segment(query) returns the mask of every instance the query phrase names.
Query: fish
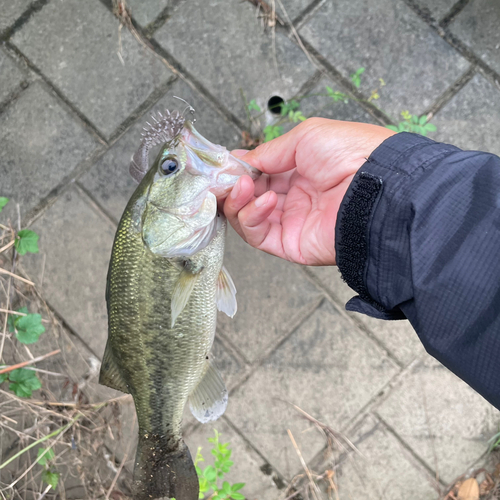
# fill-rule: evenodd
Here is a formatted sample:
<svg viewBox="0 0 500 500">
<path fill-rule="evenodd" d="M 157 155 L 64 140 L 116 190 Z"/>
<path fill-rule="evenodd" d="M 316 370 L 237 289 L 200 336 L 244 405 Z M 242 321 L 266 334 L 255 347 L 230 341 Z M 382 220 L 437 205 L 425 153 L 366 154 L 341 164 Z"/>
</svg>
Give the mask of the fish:
<svg viewBox="0 0 500 500">
<path fill-rule="evenodd" d="M 192 122 L 179 112 L 167 112 L 154 115 L 130 164 L 129 171 L 139 184 L 126 206 L 116 232 L 107 276 L 106 297 L 108 316 L 108 338 L 102 361 L 99 380 L 101 384 L 132 395 L 137 415 L 139 435 L 134 468 L 133 491 L 135 500 L 174 498 L 178 500 L 198 500 L 199 484 L 193 461 L 181 433 L 182 414 L 187 403 L 197 420 L 204 423 L 217 419 L 224 413 L 228 400 L 228 392 L 210 353 L 214 339 L 218 309 L 232 318 L 237 309 L 235 285 L 223 264 L 227 219 L 217 210 L 217 197 L 228 193 L 241 175 L 250 175 L 254 180 L 260 175 L 259 171 L 229 153 L 225 147 L 212 143 L 196 131 Z M 159 153 L 149 168 L 149 151 L 158 145 Z"/>
</svg>

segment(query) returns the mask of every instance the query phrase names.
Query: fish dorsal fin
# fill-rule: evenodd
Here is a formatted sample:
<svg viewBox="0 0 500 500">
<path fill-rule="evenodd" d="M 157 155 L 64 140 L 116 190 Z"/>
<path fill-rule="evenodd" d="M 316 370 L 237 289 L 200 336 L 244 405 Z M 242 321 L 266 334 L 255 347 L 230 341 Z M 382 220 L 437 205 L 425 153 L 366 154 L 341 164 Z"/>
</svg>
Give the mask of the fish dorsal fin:
<svg viewBox="0 0 500 500">
<path fill-rule="evenodd" d="M 235 314 L 237 310 L 236 292 L 236 288 L 233 281 L 224 265 L 219 274 L 217 283 L 216 298 L 217 306 L 218 310 L 223 312 L 232 318 Z"/>
<path fill-rule="evenodd" d="M 185 268 L 181 273 L 173 291 L 171 302 L 171 329 L 175 325 L 175 321 L 184 309 L 197 282 L 199 277 L 199 273 L 192 273 L 189 269 Z"/>
<path fill-rule="evenodd" d="M 129 391 L 116 362 L 109 343 L 107 343 L 103 357 L 100 371 L 99 380 L 100 384 L 125 393 L 129 393 Z"/>
<path fill-rule="evenodd" d="M 190 410 L 195 418 L 202 423 L 206 423 L 218 419 L 224 412 L 227 406 L 228 398 L 228 393 L 219 371 L 211 361 L 207 360 L 205 366 L 205 371 L 202 378 L 189 397 Z"/>
</svg>

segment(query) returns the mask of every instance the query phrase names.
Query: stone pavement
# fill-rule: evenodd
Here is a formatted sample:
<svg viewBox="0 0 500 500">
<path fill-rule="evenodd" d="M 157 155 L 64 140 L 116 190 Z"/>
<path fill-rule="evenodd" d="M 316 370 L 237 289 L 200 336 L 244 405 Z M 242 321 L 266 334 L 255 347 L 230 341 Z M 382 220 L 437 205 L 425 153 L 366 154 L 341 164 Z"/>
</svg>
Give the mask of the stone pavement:
<svg viewBox="0 0 500 500">
<path fill-rule="evenodd" d="M 500 3 L 495 0 L 277 0 L 277 13 L 284 22 L 273 29 L 249 0 L 128 0 L 138 34 L 150 40 L 153 51 L 140 44 L 114 17 L 110 0 L 0 0 L 0 194 L 19 203 L 23 223 L 40 233 L 41 254 L 22 261 L 29 275 L 37 282 L 46 301 L 77 340 L 85 356 L 102 356 L 107 333 L 104 294 L 106 273 L 115 227 L 134 187 L 127 165 L 139 142 L 140 129 L 153 111 L 179 106 L 172 96 L 182 96 L 197 109 L 197 128 L 211 140 L 233 149 L 248 126 L 242 94 L 264 108 L 273 94 L 286 99 L 307 93 L 322 94 L 326 85 L 354 97 L 347 103 L 330 104 L 324 95 L 304 100 L 304 114 L 383 124 L 399 122 L 401 110 L 430 115 L 439 130 L 431 137 L 466 148 L 500 152 Z M 238 289 L 238 313 L 232 321 L 220 314 L 215 352 L 231 393 L 226 415 L 212 426 L 200 426 L 187 416 L 187 441 L 193 451 L 204 445 L 214 426 L 232 446 L 235 464 L 230 479 L 248 484 L 242 492 L 250 499 L 283 499 L 283 487 L 303 469 L 286 431 L 290 429 L 306 461 L 317 471 L 322 471 L 325 439 L 289 405 L 293 403 L 353 441 L 361 452 L 339 455 L 335 474 L 341 499 L 437 499 L 444 486 L 480 459 L 499 423 L 499 412 L 427 354 L 406 322 L 388 323 L 344 311 L 344 303 L 353 295 L 334 268 L 302 268 L 253 250 L 230 232 L 225 260 Z M 361 88 L 354 88 L 348 76 L 365 66 Z M 119 459 L 129 442 L 108 443 Z M 123 404 L 123 422 L 130 422 L 131 405 Z M 290 18 L 302 39 L 302 48 L 290 29 Z M 368 101 L 372 90 L 379 88 L 380 100 Z M 11 203 L 1 215 L 15 217 Z M 270 124 L 274 118 L 268 110 L 263 119 Z"/>
</svg>

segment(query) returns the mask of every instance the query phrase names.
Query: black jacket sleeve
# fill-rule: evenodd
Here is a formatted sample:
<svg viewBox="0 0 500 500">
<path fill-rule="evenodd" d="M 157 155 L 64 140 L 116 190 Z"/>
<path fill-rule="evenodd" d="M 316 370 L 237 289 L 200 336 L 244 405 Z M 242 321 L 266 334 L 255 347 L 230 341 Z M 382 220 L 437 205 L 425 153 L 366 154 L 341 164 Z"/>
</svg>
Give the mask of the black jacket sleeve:
<svg viewBox="0 0 500 500">
<path fill-rule="evenodd" d="M 465 381 L 496 407 L 500 409 L 500 158 L 492 154 L 472 151 L 465 152 L 453 146 L 439 143 L 418 135 L 402 133 L 391 137 L 376 149 L 356 175 L 345 196 L 337 216 L 336 235 L 337 263 L 343 278 L 359 295 L 347 302 L 346 309 L 383 319 L 408 319 L 418 334 L 427 351 Z"/>
</svg>

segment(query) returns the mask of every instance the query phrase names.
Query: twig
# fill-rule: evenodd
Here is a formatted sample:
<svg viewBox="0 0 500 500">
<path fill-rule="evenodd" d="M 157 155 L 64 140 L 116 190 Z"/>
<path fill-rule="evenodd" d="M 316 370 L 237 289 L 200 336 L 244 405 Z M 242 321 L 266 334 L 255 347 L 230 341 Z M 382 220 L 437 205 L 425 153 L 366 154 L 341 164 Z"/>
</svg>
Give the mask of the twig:
<svg viewBox="0 0 500 500">
<path fill-rule="evenodd" d="M 59 435 L 64 432 L 76 422 L 79 418 L 83 416 L 83 413 L 78 413 L 70 422 L 62 427 L 43 437 L 39 439 L 33 443 L 24 448 L 0 465 L 0 470 L 23 454 L 30 449 L 39 444 L 51 438 Z M 21 477 L 9 486 L 12 487 L 16 482 L 21 479 Z M 29 471 L 25 471 L 26 474 Z"/>
<path fill-rule="evenodd" d="M 0 417 L 1 417 L 17 425 L 18 423 L 17 421 L 11 418 L 4 414 L 1 414 Z"/>
<path fill-rule="evenodd" d="M 305 47 L 299 34 L 298 33 L 286 11 L 281 0 L 277 0 L 286 18 L 286 21 L 288 24 L 292 33 L 298 44 L 312 65 L 316 67 L 322 74 L 326 74 L 325 73 L 324 69 L 314 60 L 309 52 Z"/>
<path fill-rule="evenodd" d="M 290 429 L 287 429 L 288 434 L 296 451 L 300 461 L 302 465 L 309 480 L 311 486 L 311 490 L 316 499 L 319 500 L 320 496 L 319 488 L 315 482 L 309 469 L 296 442 Z"/>
<path fill-rule="evenodd" d="M 0 374 L 6 373 L 19 368 L 30 365 L 43 360 L 47 358 L 55 355 L 60 353 L 61 351 L 62 350 L 58 349 L 44 355 L 42 355 L 31 360 L 22 362 L 15 365 L 12 365 L 5 368 L 0 369 Z M 59 375 L 61 374 L 56 374 Z"/>
<path fill-rule="evenodd" d="M 312 416 L 296 405 L 288 401 L 285 401 L 292 406 L 307 419 L 316 425 L 323 433 L 327 435 L 327 440 L 330 434 L 335 440 L 337 444 L 344 452 L 348 452 L 348 451 L 341 441 L 345 441 L 351 450 L 357 453 L 361 456 L 363 456 L 356 446 L 345 436 L 335 431 Z"/>
<path fill-rule="evenodd" d="M 3 328 L 2 331 L 2 338 L 0 344 L 0 360 L 2 359 L 7 329 L 8 319 L 8 315 L 5 315 Z M 12 280 L 10 276 L 9 278 L 7 288 L 7 296 L 6 307 L 4 307 L 8 310 L 10 306 L 10 296 L 11 284 Z"/>
<path fill-rule="evenodd" d="M 34 403 L 29 400 L 20 398 L 12 393 L 0 389 L 0 393 L 22 404 L 36 407 L 37 409 L 41 406 L 45 405 L 49 402 L 38 402 Z M 63 419 L 70 420 L 71 417 L 69 417 L 61 413 L 56 412 L 48 409 L 47 408 L 43 408 L 44 411 L 55 416 Z M 35 413 L 35 410 L 30 410 Z"/>
<path fill-rule="evenodd" d="M 52 487 L 51 485 L 48 485 L 41 495 L 39 496 L 37 500 L 41 500 L 45 497 L 48 492 Z"/>
<path fill-rule="evenodd" d="M 109 497 L 112 492 L 115 485 L 123 468 L 128 455 L 129 454 L 125 453 L 123 458 L 112 482 L 106 494 L 105 499 L 105 500 L 109 500 Z"/>
<path fill-rule="evenodd" d="M 28 316 L 29 313 L 24 313 L 17 311 L 10 310 L 6 309 L 0 308 L 0 313 L 4 313 L 13 315 L 24 316 Z M 51 323 L 49 320 L 41 319 L 42 324 L 43 323 L 47 323 L 47 324 Z"/>
<path fill-rule="evenodd" d="M 126 398 L 130 398 L 132 397 L 128 394 L 111 399 L 100 403 L 81 405 L 77 403 L 71 402 L 60 402 L 38 401 L 29 401 L 30 404 L 39 406 L 43 406 L 47 405 L 52 406 L 75 407 L 78 407 L 82 409 L 91 409 L 95 410 L 99 409 L 103 406 Z"/>
<path fill-rule="evenodd" d="M 7 244 L 1 248 L 0 249 L 0 253 L 2 253 L 11 247 L 15 244 L 15 239 L 13 239 Z"/>
<path fill-rule="evenodd" d="M 179 77 L 191 88 L 196 91 L 194 84 L 181 73 L 171 64 L 166 59 L 156 52 L 154 48 L 149 41 L 142 36 L 133 25 L 125 0 L 113 0 L 113 5 L 114 7 L 113 12 L 119 20 L 121 24 L 125 25 L 130 32 L 139 43 L 156 57 L 174 74 Z"/>
<path fill-rule="evenodd" d="M 0 268 L 0 274 L 5 274 L 15 278 L 28 284 L 32 286 L 35 286 L 35 283 L 31 281 L 21 277 L 17 275 L 2 268 Z"/>
</svg>

